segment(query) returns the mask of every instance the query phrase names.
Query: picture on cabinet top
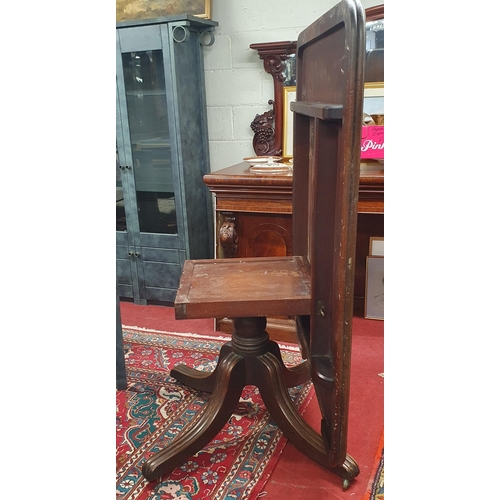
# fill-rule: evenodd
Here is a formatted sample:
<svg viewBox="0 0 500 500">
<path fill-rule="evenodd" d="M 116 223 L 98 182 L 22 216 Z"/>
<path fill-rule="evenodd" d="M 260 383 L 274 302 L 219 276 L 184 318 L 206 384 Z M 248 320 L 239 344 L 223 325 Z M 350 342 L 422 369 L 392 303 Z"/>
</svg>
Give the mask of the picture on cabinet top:
<svg viewBox="0 0 500 500">
<path fill-rule="evenodd" d="M 210 18 L 211 12 L 211 0 L 116 0 L 116 22 L 135 20 L 149 19 L 180 14 L 188 14 L 203 18 Z"/>
</svg>

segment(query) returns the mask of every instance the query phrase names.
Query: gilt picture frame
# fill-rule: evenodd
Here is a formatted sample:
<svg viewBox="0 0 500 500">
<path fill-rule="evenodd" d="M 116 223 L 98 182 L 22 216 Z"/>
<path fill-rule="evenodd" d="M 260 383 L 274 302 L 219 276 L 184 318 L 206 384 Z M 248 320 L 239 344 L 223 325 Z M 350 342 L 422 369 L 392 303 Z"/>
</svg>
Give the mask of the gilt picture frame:
<svg viewBox="0 0 500 500">
<path fill-rule="evenodd" d="M 373 82 L 365 83 L 364 88 L 363 113 L 372 116 L 375 121 L 374 125 L 383 125 L 384 109 L 384 82 Z"/>
<path fill-rule="evenodd" d="M 116 22 L 157 18 L 179 14 L 189 14 L 197 17 L 211 19 L 211 8 L 212 0 L 116 0 Z"/>
<path fill-rule="evenodd" d="M 296 100 L 296 86 L 283 87 L 283 128 L 282 151 L 282 157 L 285 159 L 291 159 L 293 156 L 293 113 L 290 109 L 290 103 Z"/>
</svg>

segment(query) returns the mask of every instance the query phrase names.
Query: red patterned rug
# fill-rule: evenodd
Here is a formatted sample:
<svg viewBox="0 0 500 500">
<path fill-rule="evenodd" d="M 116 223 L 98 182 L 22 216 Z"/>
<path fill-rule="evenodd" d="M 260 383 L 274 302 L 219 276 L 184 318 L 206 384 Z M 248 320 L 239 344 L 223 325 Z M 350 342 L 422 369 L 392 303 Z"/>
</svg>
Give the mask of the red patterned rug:
<svg viewBox="0 0 500 500">
<path fill-rule="evenodd" d="M 117 391 L 117 425 L 116 430 L 117 500 L 153 500 L 166 499 L 203 500 L 256 499 L 275 466 L 286 440 L 266 410 L 257 388 L 249 385 L 244 389 L 238 406 L 229 421 L 211 443 L 169 475 L 149 483 L 141 475 L 142 464 L 152 455 L 167 446 L 206 403 L 210 395 L 203 392 L 197 392 L 169 377 L 170 370 L 179 363 L 204 371 L 212 371 L 215 367 L 220 346 L 231 339 L 225 336 L 214 337 L 182 333 L 170 333 L 123 326 L 123 333 L 128 385 L 126 391 Z M 313 395 L 311 382 L 288 390 L 292 400 L 302 414 Z M 297 345 L 280 344 L 283 360 L 287 366 L 297 365 L 302 360 Z"/>
<path fill-rule="evenodd" d="M 365 495 L 363 500 L 384 500 L 384 435 L 382 434 L 378 447 L 375 459 L 375 463 L 371 475 L 371 479 L 369 484 L 369 488 Z"/>
</svg>

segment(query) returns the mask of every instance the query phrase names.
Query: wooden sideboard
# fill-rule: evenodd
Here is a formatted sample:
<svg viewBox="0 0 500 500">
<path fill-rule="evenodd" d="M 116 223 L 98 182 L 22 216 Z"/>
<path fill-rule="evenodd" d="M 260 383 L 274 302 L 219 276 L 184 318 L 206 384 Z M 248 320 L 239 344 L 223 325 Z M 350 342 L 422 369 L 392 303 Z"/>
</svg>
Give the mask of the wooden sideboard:
<svg viewBox="0 0 500 500">
<path fill-rule="evenodd" d="M 292 171 L 286 174 L 256 174 L 249 170 L 249 165 L 244 162 L 205 175 L 203 180 L 215 197 L 216 225 L 216 258 L 236 258 L 292 255 L 292 190 L 293 176 Z M 354 314 L 363 316 L 366 265 L 370 236 L 383 236 L 384 190 L 384 173 L 383 166 L 375 162 L 370 164 L 362 164 L 360 179 L 358 207 L 358 231 L 356 257 Z M 268 318 L 267 331 L 272 339 L 278 341 L 296 342 L 294 320 L 290 318 Z M 217 329 L 226 333 L 232 333 L 232 321 L 225 318 L 218 318 Z"/>
</svg>

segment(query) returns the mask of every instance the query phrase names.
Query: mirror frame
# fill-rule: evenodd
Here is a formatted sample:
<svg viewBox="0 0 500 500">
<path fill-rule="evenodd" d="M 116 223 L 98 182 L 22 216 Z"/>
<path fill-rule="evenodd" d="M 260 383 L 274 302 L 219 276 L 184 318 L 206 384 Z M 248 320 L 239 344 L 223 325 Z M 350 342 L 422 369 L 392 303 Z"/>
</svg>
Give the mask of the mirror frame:
<svg viewBox="0 0 500 500">
<path fill-rule="evenodd" d="M 366 21 L 374 21 L 382 19 L 384 19 L 384 4 L 368 8 L 365 11 Z"/>
<path fill-rule="evenodd" d="M 296 41 L 279 42 L 259 43 L 251 44 L 250 48 L 256 50 L 263 61 L 265 71 L 273 76 L 274 84 L 274 98 L 267 101 L 273 108 L 263 113 L 256 115 L 250 126 L 254 133 L 253 146 L 256 156 L 283 156 L 284 122 L 283 102 L 286 61 L 290 56 L 296 52 Z M 365 9 L 366 21 L 373 21 L 384 19 L 384 4 Z"/>
</svg>

